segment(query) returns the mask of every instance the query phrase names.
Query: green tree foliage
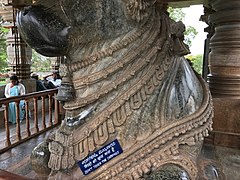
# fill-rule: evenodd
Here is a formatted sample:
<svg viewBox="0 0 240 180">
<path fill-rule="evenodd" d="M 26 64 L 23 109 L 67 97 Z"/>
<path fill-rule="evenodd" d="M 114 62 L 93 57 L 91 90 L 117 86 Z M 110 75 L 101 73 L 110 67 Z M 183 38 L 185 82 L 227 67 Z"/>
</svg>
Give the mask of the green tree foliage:
<svg viewBox="0 0 240 180">
<path fill-rule="evenodd" d="M 192 44 L 192 41 L 196 36 L 198 33 L 196 29 L 194 27 L 190 26 L 186 26 L 186 29 L 184 33 L 185 37 L 184 43 L 185 42 L 190 48 Z M 186 14 L 185 14 L 181 8 L 175 8 L 169 7 L 168 10 L 170 18 L 171 18 L 177 22 L 178 21 L 183 21 L 183 18 L 184 20 Z"/>
<path fill-rule="evenodd" d="M 194 56 L 193 55 L 189 55 L 185 57 L 188 59 L 193 63 L 193 67 L 195 71 L 199 74 L 202 74 L 202 70 L 203 66 L 202 68 L 203 64 L 203 55 L 201 54 Z"/>
<path fill-rule="evenodd" d="M 190 48 L 192 44 L 192 41 L 196 36 L 198 34 L 197 30 L 193 27 L 191 26 L 187 26 L 185 33 L 184 32 L 185 37 L 184 41 Z"/>
<path fill-rule="evenodd" d="M 170 18 L 176 21 L 182 21 L 185 17 L 186 14 L 183 12 L 181 8 L 174 8 L 170 7 L 168 8 L 169 16 Z"/>
<path fill-rule="evenodd" d="M 31 71 L 34 72 L 46 72 L 51 70 L 51 63 L 49 59 L 37 53 L 36 51 L 32 50 L 32 60 Z"/>
<path fill-rule="evenodd" d="M 9 30 L 4 28 L 1 26 L 2 20 L 0 16 L 0 72 L 3 73 L 7 71 L 7 66 L 8 68 L 7 61 L 6 45 L 6 36 L 8 31 Z"/>
</svg>

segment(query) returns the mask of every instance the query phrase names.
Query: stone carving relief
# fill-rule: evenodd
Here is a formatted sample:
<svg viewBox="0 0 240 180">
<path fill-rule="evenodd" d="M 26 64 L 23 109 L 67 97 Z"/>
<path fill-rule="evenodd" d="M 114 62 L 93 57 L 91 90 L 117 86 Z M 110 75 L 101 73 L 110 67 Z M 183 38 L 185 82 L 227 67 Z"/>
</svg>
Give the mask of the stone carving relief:
<svg viewBox="0 0 240 180">
<path fill-rule="evenodd" d="M 45 164 L 52 172 L 50 178 L 69 176 L 74 179 L 84 178 L 91 179 L 123 179 L 138 179 L 166 164 L 175 164 L 184 168 L 192 179 L 197 178 L 197 171 L 194 160 L 181 146 L 193 146 L 203 140 L 211 129 L 213 112 L 211 97 L 206 84 L 199 76 L 195 74 L 183 56 L 189 52 L 188 47 L 183 43 L 185 26 L 180 22 L 175 22 L 169 18 L 161 1 L 151 0 L 71 0 L 53 1 L 37 0 L 33 6 L 21 11 L 18 17 L 18 24 L 26 41 L 42 53 L 52 55 L 59 52 L 66 57 L 60 66 L 60 71 L 64 77 L 63 86 L 59 90 L 59 99 L 64 102 L 64 107 L 66 115 L 60 127 L 49 141 L 48 146 L 49 159 Z M 119 141 L 123 149 L 123 153 L 89 175 L 83 176 L 76 163 L 115 139 Z M 41 41 L 31 35 L 35 32 L 39 33 L 39 28 L 43 30 Z M 61 34 L 57 39 L 52 38 L 54 33 L 49 27 L 53 23 L 56 33 Z M 54 18 L 46 18 L 40 13 L 52 13 Z M 30 32 L 25 26 L 32 27 Z M 69 171 L 68 175 L 64 174 L 65 170 Z M 34 158 L 38 158 L 35 153 Z"/>
</svg>

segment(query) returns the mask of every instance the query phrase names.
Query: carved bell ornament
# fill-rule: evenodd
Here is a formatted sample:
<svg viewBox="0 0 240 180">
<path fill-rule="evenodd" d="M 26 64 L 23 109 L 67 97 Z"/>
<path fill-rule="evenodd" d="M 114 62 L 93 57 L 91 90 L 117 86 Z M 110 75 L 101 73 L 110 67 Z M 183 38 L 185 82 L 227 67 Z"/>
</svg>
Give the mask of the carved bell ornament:
<svg viewBox="0 0 240 180">
<path fill-rule="evenodd" d="M 72 80 L 72 77 L 68 67 L 66 64 L 68 60 L 67 59 L 66 57 L 62 57 L 60 58 L 56 58 L 54 59 L 58 59 L 59 67 L 59 73 L 62 78 L 62 82 L 61 85 L 58 90 L 57 99 L 60 101 L 64 102 L 68 102 L 74 99 L 75 97 L 75 92 Z"/>
<path fill-rule="evenodd" d="M 61 64 L 59 70 L 61 77 L 62 77 L 62 81 L 61 85 L 58 89 L 58 93 L 56 98 L 60 101 L 63 102 L 68 102 L 72 100 L 74 100 L 75 96 L 75 92 L 72 80 L 70 75 L 67 69 L 68 68 L 63 68 L 66 67 L 65 65 Z"/>
<path fill-rule="evenodd" d="M 60 87 L 58 89 L 57 98 L 56 96 L 57 100 L 58 100 L 62 102 L 67 102 L 73 100 L 75 97 L 75 93 L 73 85 L 65 81 L 66 82 L 62 82 Z"/>
</svg>

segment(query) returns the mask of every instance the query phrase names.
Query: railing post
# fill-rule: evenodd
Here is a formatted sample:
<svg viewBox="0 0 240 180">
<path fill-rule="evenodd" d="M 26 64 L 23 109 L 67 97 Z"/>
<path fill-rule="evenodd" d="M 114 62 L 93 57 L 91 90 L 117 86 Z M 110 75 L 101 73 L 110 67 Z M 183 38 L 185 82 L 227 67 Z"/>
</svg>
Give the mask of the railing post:
<svg viewBox="0 0 240 180">
<path fill-rule="evenodd" d="M 42 98 L 42 128 L 45 129 L 46 129 L 46 124 L 45 111 L 45 96 L 40 97 Z M 50 116 L 50 113 L 49 114 Z"/>
<path fill-rule="evenodd" d="M 52 94 L 50 94 L 48 95 L 49 99 L 49 126 L 52 126 L 53 125 L 52 118 Z"/>
<path fill-rule="evenodd" d="M 38 133 L 39 132 L 38 121 L 38 110 L 37 97 L 34 97 L 34 122 L 35 132 Z"/>
<path fill-rule="evenodd" d="M 17 101 L 15 102 L 16 112 L 16 132 L 17 140 L 20 141 L 21 139 L 21 135 L 20 120 L 20 114 L 19 103 L 20 105 L 19 101 Z"/>
<path fill-rule="evenodd" d="M 29 104 L 28 100 L 25 100 L 26 115 L 26 123 L 27 135 L 28 137 L 31 136 L 30 126 L 29 117 Z"/>
<path fill-rule="evenodd" d="M 8 110 L 9 106 L 6 102 L 6 104 L 3 105 L 5 105 L 4 116 L 5 123 L 6 135 L 6 142 L 7 146 L 10 146 L 11 144 L 10 137 L 10 133 L 8 121 Z"/>
<path fill-rule="evenodd" d="M 58 124 L 59 122 L 59 103 L 57 99 L 56 98 L 57 93 L 56 95 L 55 93 L 54 103 L 55 101 L 55 107 L 54 120 L 54 124 Z"/>
</svg>

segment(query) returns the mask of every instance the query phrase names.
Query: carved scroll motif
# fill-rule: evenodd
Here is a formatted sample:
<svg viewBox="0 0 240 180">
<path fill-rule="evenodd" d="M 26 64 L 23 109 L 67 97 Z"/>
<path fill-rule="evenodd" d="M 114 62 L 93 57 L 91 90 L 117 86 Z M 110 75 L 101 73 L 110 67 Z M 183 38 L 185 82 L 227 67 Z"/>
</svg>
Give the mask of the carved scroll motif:
<svg viewBox="0 0 240 180">
<path fill-rule="evenodd" d="M 96 146 L 93 134 L 92 132 L 89 137 L 88 135 L 88 141 L 89 151 L 92 152 L 96 149 Z"/>
<path fill-rule="evenodd" d="M 140 92 L 141 94 L 142 100 L 145 101 L 147 100 L 147 95 L 144 88 L 142 88 Z"/>
<path fill-rule="evenodd" d="M 104 144 L 108 139 L 109 135 L 109 133 L 107 127 L 107 122 L 105 121 L 102 125 L 98 126 L 98 127 L 95 131 L 94 129 L 93 135 L 95 144 L 100 145 Z"/>
<path fill-rule="evenodd" d="M 155 76 L 158 81 L 159 81 L 163 78 L 164 74 L 164 71 L 160 65 L 158 68 L 157 66 L 156 75 Z"/>
<path fill-rule="evenodd" d="M 88 138 L 87 138 L 83 140 L 79 142 L 79 143 L 74 146 L 75 159 L 78 160 L 84 159 L 89 153 L 89 151 Z"/>
<path fill-rule="evenodd" d="M 115 129 L 112 118 L 109 118 L 107 121 L 108 130 L 110 134 L 113 134 L 115 131 Z"/>
<path fill-rule="evenodd" d="M 150 81 L 148 81 L 145 87 L 145 93 L 148 95 L 152 94 L 152 92 L 153 92 L 155 88 L 152 78 L 151 77 Z"/>
<path fill-rule="evenodd" d="M 130 106 L 133 110 L 137 110 L 138 109 L 142 106 L 143 102 L 141 95 L 141 94 L 142 93 L 138 92 L 130 98 Z"/>
<path fill-rule="evenodd" d="M 124 124 L 127 118 L 125 107 L 126 106 L 122 106 L 116 110 L 112 115 L 112 119 L 113 123 L 116 127 L 118 127 Z"/>
</svg>

